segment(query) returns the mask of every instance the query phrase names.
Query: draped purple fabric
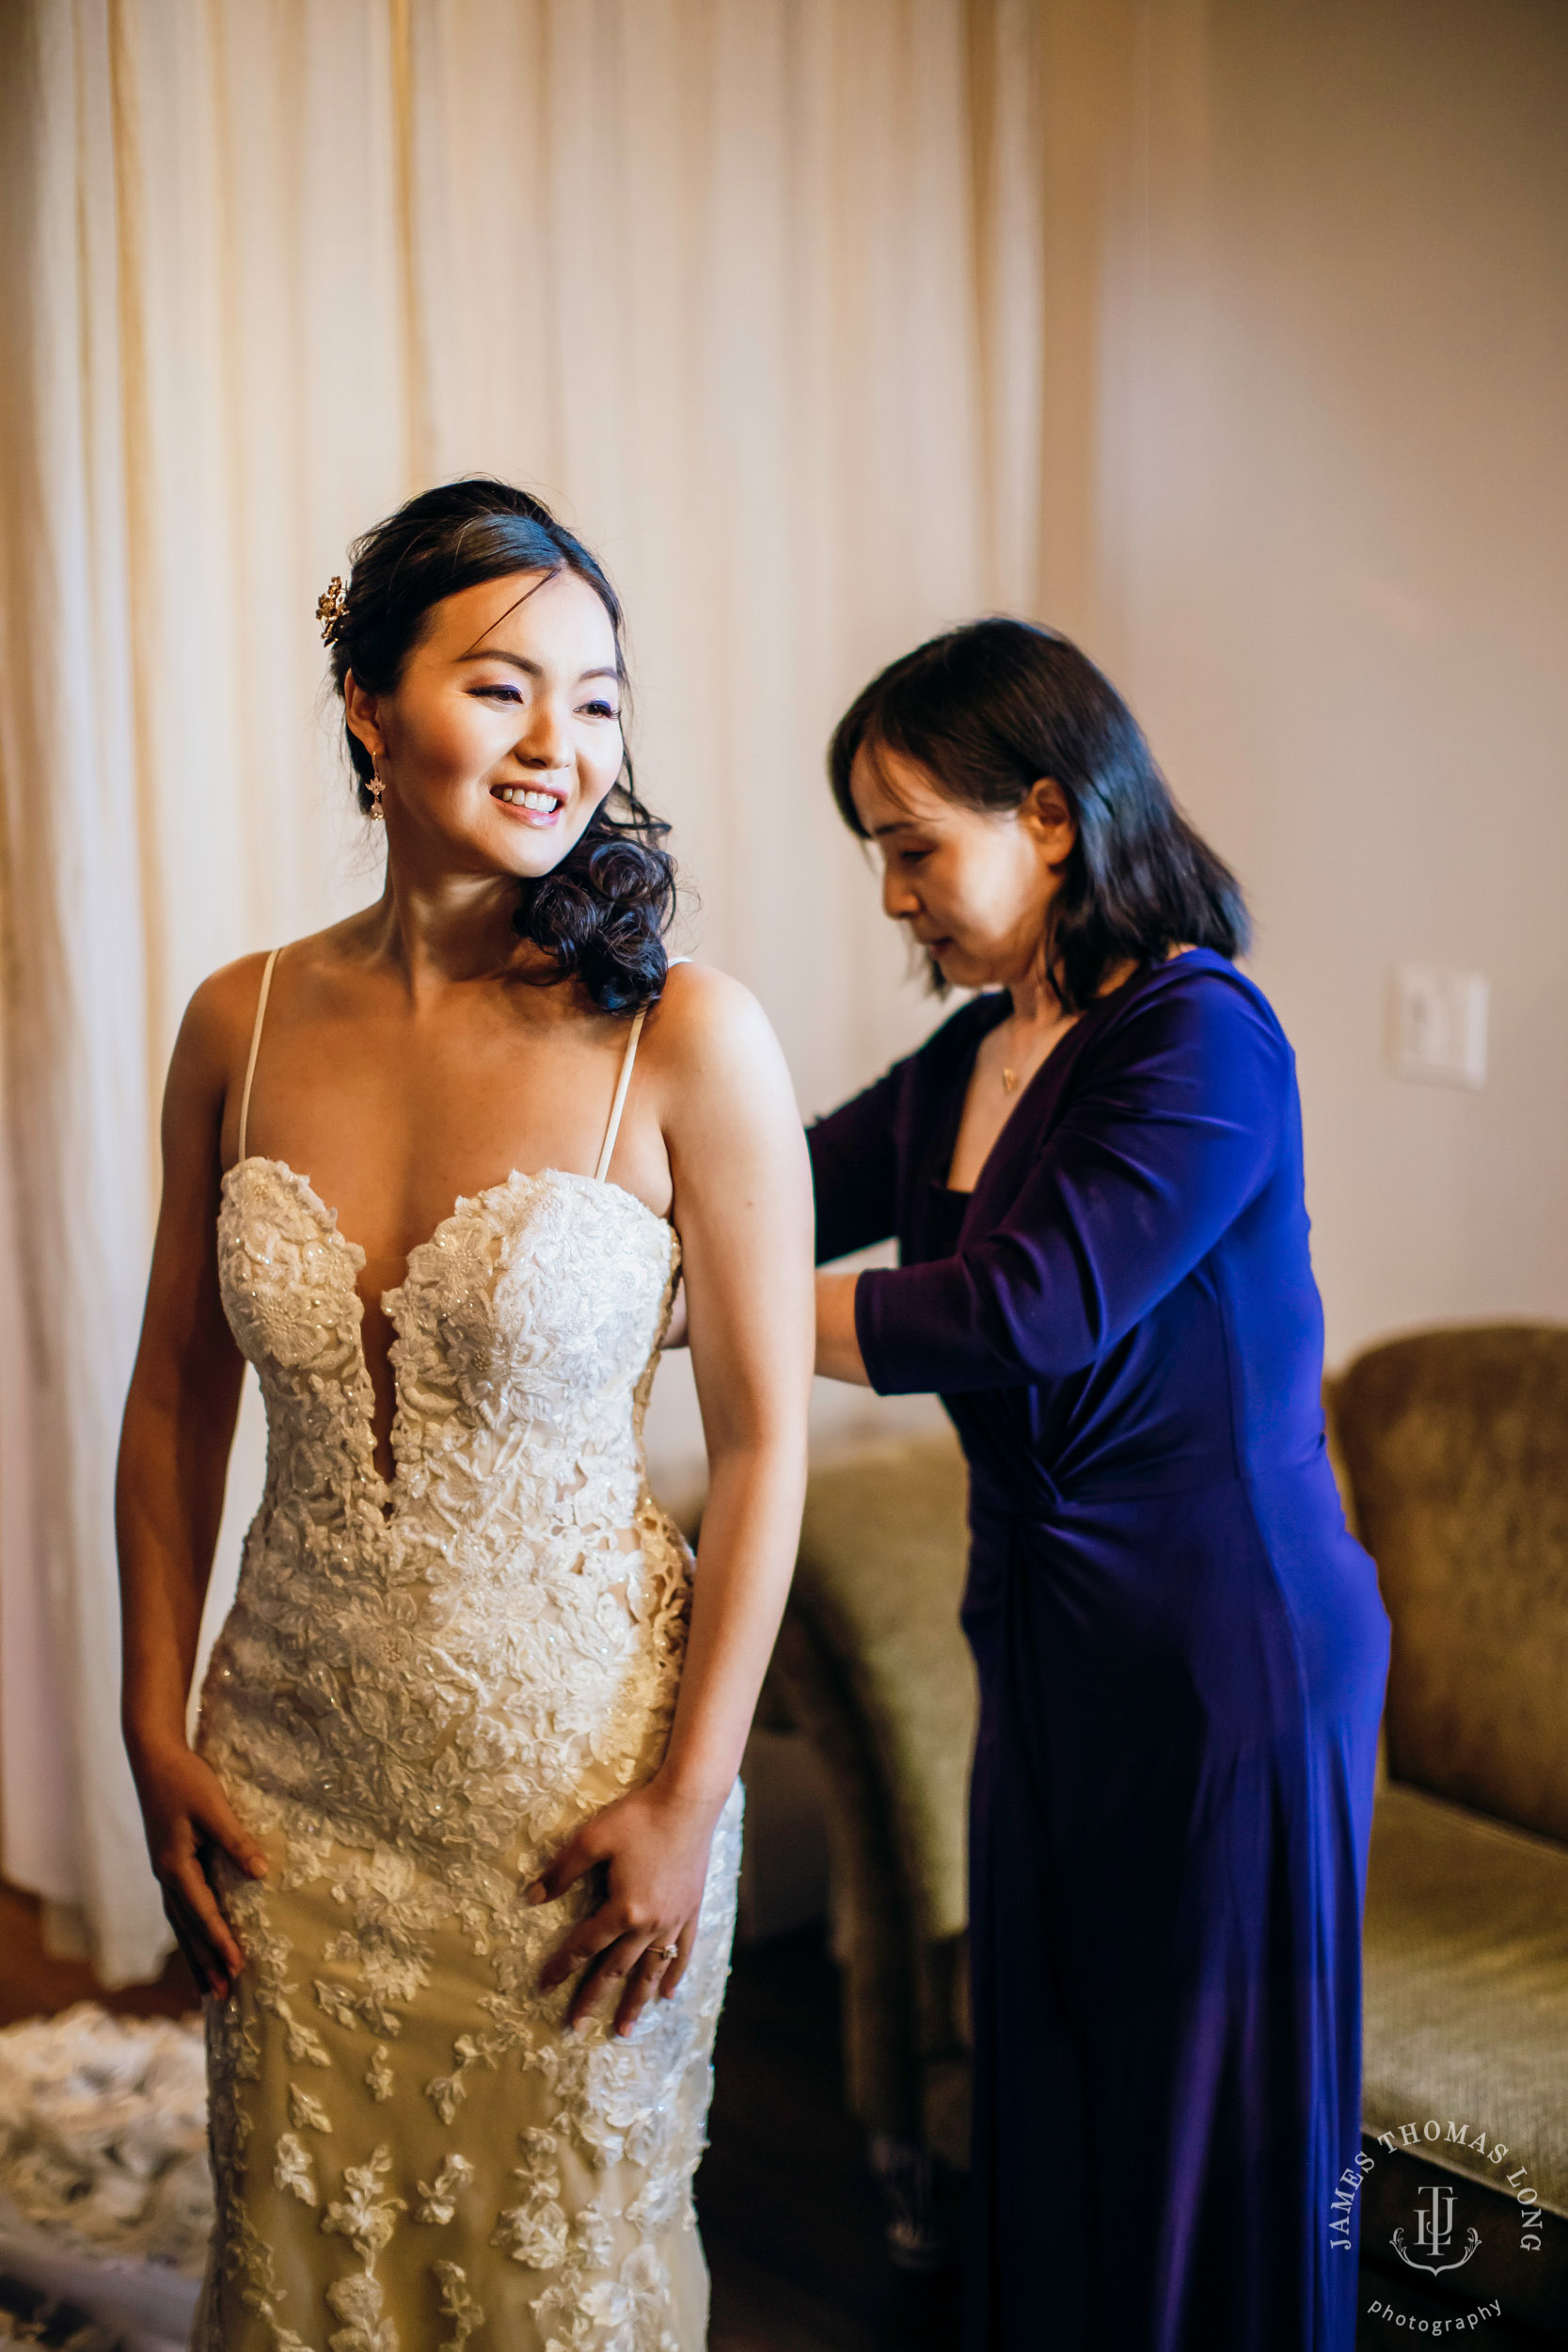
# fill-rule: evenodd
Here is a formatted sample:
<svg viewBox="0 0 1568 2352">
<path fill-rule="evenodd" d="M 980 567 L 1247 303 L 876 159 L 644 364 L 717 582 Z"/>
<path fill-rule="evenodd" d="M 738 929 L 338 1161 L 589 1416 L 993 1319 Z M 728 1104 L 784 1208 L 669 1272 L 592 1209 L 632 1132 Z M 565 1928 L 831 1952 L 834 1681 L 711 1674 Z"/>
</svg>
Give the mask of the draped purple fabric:
<svg viewBox="0 0 1568 2352">
<path fill-rule="evenodd" d="M 972 1550 L 962 1620 L 978 1666 L 982 1710 L 971 1790 L 971 1931 L 975 2049 L 967 2341 L 978 2352 L 1353 2352 L 1356 2314 L 1357 2213 L 1340 2185 L 1359 2149 L 1361 1915 L 1388 1634 L 1371 1562 L 1347 1532 L 1324 1447 L 1321 1314 L 1309 1257 L 1294 1057 L 1262 993 L 1220 956 L 1199 949 L 1138 973 L 1080 1018 L 1022 1095 L 971 1197 L 944 1183 L 974 1052 L 1006 998 L 969 1003 L 915 1055 L 811 1130 L 822 1261 L 895 1233 L 901 1265 L 861 1275 L 855 1320 L 874 1387 L 941 1393 L 970 1461 Z"/>
</svg>

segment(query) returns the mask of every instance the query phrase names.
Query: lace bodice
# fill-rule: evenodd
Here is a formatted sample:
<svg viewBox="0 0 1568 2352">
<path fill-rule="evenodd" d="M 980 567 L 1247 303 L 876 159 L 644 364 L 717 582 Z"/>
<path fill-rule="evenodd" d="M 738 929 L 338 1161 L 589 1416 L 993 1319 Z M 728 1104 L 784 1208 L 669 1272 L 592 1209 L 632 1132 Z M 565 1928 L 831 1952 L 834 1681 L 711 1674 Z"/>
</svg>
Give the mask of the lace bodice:
<svg viewBox="0 0 1568 2352">
<path fill-rule="evenodd" d="M 210 1707 L 254 1788 L 317 1805 L 352 1837 L 395 1837 L 436 1857 L 460 1845 L 493 1861 L 560 1828 L 560 1788 L 594 1764 L 625 1787 L 643 1765 L 652 1720 L 666 1715 L 684 1626 L 688 1563 L 647 1493 L 641 1424 L 680 1255 L 672 1228 L 619 1186 L 562 1171 L 512 1177 L 458 1205 L 409 1259 L 404 1282 L 382 1300 L 393 1328 L 395 1478 L 377 1472 L 356 1275 L 364 1261 L 306 1181 L 279 1161 L 249 1157 L 226 1176 L 218 1242 L 222 1298 L 239 1344 L 259 1374 L 270 1426 L 266 1487 L 209 1689 Z"/>
</svg>

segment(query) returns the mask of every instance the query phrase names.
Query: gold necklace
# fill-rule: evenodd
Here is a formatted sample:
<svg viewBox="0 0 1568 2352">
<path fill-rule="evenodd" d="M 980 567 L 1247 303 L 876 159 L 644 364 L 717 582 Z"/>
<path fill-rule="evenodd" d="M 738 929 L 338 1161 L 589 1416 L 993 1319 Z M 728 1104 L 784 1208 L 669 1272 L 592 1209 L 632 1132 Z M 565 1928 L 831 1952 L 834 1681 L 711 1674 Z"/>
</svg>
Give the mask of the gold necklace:
<svg viewBox="0 0 1568 2352">
<path fill-rule="evenodd" d="M 1017 1089 L 1019 1083 L 1018 1073 L 1009 1067 L 1004 1066 L 1001 1073 L 1004 1089 L 1009 1096 Z"/>
</svg>

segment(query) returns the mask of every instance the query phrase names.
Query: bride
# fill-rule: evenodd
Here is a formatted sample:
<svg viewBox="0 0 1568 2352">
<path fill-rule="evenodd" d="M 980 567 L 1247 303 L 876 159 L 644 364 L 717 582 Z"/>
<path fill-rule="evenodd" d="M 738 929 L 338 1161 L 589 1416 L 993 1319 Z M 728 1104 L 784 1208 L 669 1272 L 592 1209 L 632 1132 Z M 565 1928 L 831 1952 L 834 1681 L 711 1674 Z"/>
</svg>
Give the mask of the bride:
<svg viewBox="0 0 1568 2352">
<path fill-rule="evenodd" d="M 217 2223 L 195 2343 L 220 2352 L 461 2352 L 471 2336 L 508 2352 L 692 2352 L 705 2336 L 706 2277 L 691 2212 L 740 1856 L 739 1755 L 788 1582 L 799 1522 L 812 1345 L 810 1177 L 788 1078 L 767 1021 L 737 984 L 664 955 L 673 874 L 626 758 L 619 604 L 598 563 L 537 501 L 499 482 L 466 480 L 420 495 L 356 544 L 351 580 L 321 603 L 363 809 L 386 827 L 387 880 L 377 903 L 328 930 L 214 974 L 195 994 L 174 1050 L 164 1115 L 165 1189 L 119 1473 L 127 1740 L 170 1921 L 209 2002 L 209 2078 Z M 697 1567 L 645 1486 L 641 1423 L 680 1270 L 711 1476 Z M 245 1360 L 258 1369 L 270 1425 L 267 1482 L 188 1746 L 185 1708 Z"/>
</svg>

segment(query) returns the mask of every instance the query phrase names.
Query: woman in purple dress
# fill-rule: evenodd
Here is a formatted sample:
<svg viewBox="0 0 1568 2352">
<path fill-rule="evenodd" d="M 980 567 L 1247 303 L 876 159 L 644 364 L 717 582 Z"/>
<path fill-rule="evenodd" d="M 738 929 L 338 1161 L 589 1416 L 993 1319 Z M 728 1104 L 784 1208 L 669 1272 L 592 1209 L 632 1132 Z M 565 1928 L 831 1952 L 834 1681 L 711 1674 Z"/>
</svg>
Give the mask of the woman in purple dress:
<svg viewBox="0 0 1568 2352">
<path fill-rule="evenodd" d="M 922 1048 L 811 1132 L 823 1262 L 896 1234 L 898 1268 L 818 1276 L 818 1371 L 886 1392 L 940 1392 L 971 1467 L 971 1564 L 963 1614 L 982 1692 L 971 1799 L 971 1918 L 975 2093 L 966 2296 L 971 2352 L 1350 2352 L 1355 2337 L 1359 2113 L 1361 1915 L 1388 1631 L 1370 1561 L 1347 1533 L 1324 1448 L 1321 1308 L 1310 1267 L 1294 1060 L 1269 1003 L 1235 967 L 1247 925 L 1236 882 L 1178 811 L 1129 710 L 1085 656 L 1053 633 L 1000 618 L 956 630 L 895 663 L 862 692 L 834 735 L 830 773 L 846 822 L 882 852 L 885 911 L 921 944 L 941 983 L 978 991 Z"/>
</svg>

